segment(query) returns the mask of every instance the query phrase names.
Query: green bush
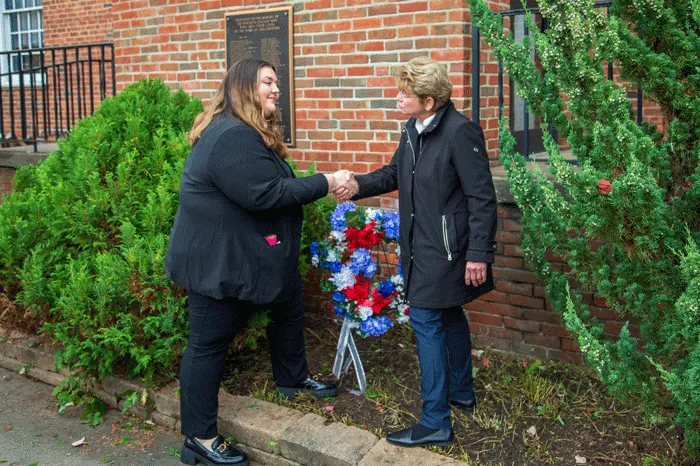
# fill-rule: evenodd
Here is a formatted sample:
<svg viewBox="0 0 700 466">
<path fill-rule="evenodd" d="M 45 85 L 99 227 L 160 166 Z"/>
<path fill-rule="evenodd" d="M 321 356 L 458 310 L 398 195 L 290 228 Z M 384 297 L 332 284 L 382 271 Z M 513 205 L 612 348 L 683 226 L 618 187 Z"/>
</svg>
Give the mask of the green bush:
<svg viewBox="0 0 700 466">
<path fill-rule="evenodd" d="M 185 160 L 190 148 L 185 137 L 196 114 L 202 110 L 201 102 L 180 91 L 174 93 L 159 80 L 143 80 L 103 103 L 93 116 L 83 119 L 66 140 L 59 142 L 59 149 L 38 165 L 22 167 L 16 173 L 13 192 L 0 204 L 0 291 L 25 310 L 22 315 L 6 315 L 9 324 L 31 328 L 48 334 L 57 344 L 56 361 L 58 366 L 68 367 L 72 374 L 56 392 L 61 402 L 75 401 L 86 387 L 115 372 L 143 379 L 148 387 L 161 378 L 172 378 L 187 339 L 187 317 L 184 291 L 171 283 L 164 273 L 163 261 L 173 220 L 178 206 L 179 184 Z M 253 329 L 238 340 L 250 346 L 263 334 L 267 320 L 264 315 L 252 319 Z M 306 206 L 312 221 L 322 221 L 332 208 L 325 199 L 316 206 Z M 304 227 L 305 239 L 319 229 L 307 221 Z M 97 400 L 85 398 L 92 410 Z M 300 262 L 310 262 L 306 254 Z"/>
<path fill-rule="evenodd" d="M 519 46 L 503 30 L 500 19 L 492 13 L 482 0 L 468 0 L 476 24 L 518 87 L 531 112 L 542 119 L 551 179 L 541 172 L 529 170 L 524 158 L 514 152 L 515 142 L 503 121 L 501 128 L 501 156 L 513 195 L 523 213 L 523 251 L 536 273 L 547 281 L 547 299 L 565 318 L 565 322 L 603 382 L 618 397 L 643 401 L 653 421 L 661 422 L 664 408 L 671 408 L 690 457 L 700 457 L 700 297 L 698 293 L 697 245 L 700 233 L 700 2 L 669 0 L 654 1 L 614 0 L 608 16 L 591 1 L 542 0 L 538 3 L 549 27 L 542 33 L 531 17 L 527 18 L 530 35 Z M 569 282 L 602 297 L 625 320 L 630 314 L 640 324 L 641 342 L 631 336 L 627 324 L 614 342 L 605 337 L 602 324 L 591 317 L 579 293 L 569 292 Z M 636 124 L 627 92 L 638 85 L 644 91 L 645 109 L 651 100 L 662 109 L 667 125 Z M 556 141 L 549 137 L 549 123 L 567 143 L 578 162 L 578 168 L 565 162 Z M 565 259 L 570 269 L 565 273 L 549 266 L 547 251 Z M 622 80 L 607 80 L 604 69 L 613 62 Z M 530 59 L 533 49 L 539 58 L 540 69 Z"/>
</svg>

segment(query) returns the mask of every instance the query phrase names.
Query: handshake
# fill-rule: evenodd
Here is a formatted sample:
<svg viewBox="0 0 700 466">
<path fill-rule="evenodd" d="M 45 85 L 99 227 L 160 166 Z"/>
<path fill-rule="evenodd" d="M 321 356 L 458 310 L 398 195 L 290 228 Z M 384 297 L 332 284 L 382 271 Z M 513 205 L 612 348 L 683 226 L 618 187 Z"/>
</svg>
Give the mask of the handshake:
<svg viewBox="0 0 700 466">
<path fill-rule="evenodd" d="M 325 174 L 329 185 L 329 192 L 333 194 L 337 201 L 342 202 L 348 200 L 357 194 L 359 190 L 358 184 L 352 172 L 348 170 L 340 170 L 332 174 Z"/>
</svg>

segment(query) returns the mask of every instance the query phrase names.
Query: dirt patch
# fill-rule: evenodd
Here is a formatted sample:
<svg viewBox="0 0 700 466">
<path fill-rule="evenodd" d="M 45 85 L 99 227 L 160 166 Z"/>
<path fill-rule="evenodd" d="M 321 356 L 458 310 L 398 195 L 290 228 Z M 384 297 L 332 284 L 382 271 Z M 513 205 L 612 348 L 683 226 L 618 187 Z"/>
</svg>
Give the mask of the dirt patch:
<svg viewBox="0 0 700 466">
<path fill-rule="evenodd" d="M 669 425 L 650 422 L 638 406 L 623 404 L 609 396 L 590 370 L 580 366 L 540 360 L 475 348 L 473 360 L 476 374 L 475 388 L 479 406 L 474 414 L 452 413 L 456 442 L 449 448 L 430 448 L 434 451 L 476 465 L 571 465 L 576 464 L 617 465 L 666 465 L 689 464 L 680 448 L 677 430 Z M 420 375 L 413 334 L 407 325 L 391 330 L 381 338 L 355 338 L 367 376 L 368 389 L 362 397 L 350 394 L 356 383 L 352 369 L 342 382 L 340 395 L 332 399 L 315 399 L 311 397 L 298 397 L 292 401 L 279 400 L 274 387 L 266 341 L 256 351 L 239 351 L 229 355 L 224 385 L 230 393 L 254 396 L 369 430 L 382 437 L 389 432 L 414 424 L 420 417 Z M 331 315 L 307 313 L 306 346 L 310 369 L 320 378 L 332 378 L 331 370 L 341 323 Z"/>
</svg>

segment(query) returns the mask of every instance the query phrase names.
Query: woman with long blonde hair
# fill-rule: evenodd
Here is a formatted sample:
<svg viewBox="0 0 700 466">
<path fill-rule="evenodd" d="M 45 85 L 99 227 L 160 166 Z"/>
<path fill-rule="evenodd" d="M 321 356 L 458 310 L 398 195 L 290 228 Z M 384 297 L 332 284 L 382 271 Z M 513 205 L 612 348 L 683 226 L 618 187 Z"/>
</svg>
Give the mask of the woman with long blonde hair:
<svg viewBox="0 0 700 466">
<path fill-rule="evenodd" d="M 271 322 L 267 329 L 274 378 L 280 395 L 290 397 L 297 393 L 307 393 L 319 397 L 336 396 L 338 389 L 336 382 L 321 382 L 310 377 L 305 354 L 302 282 L 298 267 L 302 220 L 302 205 L 317 200 L 350 180 L 348 171 L 297 178 L 285 160 L 287 153 L 276 119 L 279 93 L 275 68 L 263 60 L 245 59 L 235 63 L 228 71 L 212 100 L 196 118 L 189 136 L 193 147 L 186 162 L 180 188 L 180 205 L 176 215 L 165 260 L 166 273 L 177 284 L 187 289 L 190 335 L 180 368 L 181 425 L 185 440 L 180 459 L 184 464 L 227 465 L 248 465 L 246 455 L 229 444 L 217 431 L 218 393 L 223 371 L 223 362 L 232 339 L 246 326 L 248 318 L 258 309 L 269 309 Z"/>
</svg>

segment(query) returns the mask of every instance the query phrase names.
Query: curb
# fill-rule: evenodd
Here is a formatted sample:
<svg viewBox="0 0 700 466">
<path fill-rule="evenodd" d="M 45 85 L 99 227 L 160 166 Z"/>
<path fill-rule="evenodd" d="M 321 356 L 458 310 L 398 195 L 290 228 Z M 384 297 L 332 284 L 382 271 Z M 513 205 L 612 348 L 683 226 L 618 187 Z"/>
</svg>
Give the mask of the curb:
<svg viewBox="0 0 700 466">
<path fill-rule="evenodd" d="M 365 430 L 337 422 L 331 422 L 316 414 L 305 414 L 296 410 L 246 396 L 233 396 L 221 390 L 219 394 L 219 413 L 218 424 L 221 432 L 234 437 L 239 448 L 248 454 L 252 461 L 271 466 L 353 466 L 406 465 L 418 466 L 469 465 L 460 461 L 445 457 L 422 448 L 407 449 L 395 446 Z M 6 341 L 0 344 L 0 367 L 17 372 L 21 366 L 25 369 L 24 374 L 52 386 L 58 386 L 67 372 L 56 370 L 52 352 L 36 345 L 36 339 L 16 331 L 9 331 L 0 327 L 0 338 Z M 176 380 L 151 394 L 149 406 L 137 404 L 128 409 L 129 414 L 149 418 L 157 424 L 179 430 L 180 424 L 178 391 L 180 383 Z M 131 389 L 142 394 L 145 388 L 140 381 L 122 378 L 109 378 L 94 389 L 94 393 L 112 408 L 122 410 L 124 401 L 119 395 Z"/>
</svg>

